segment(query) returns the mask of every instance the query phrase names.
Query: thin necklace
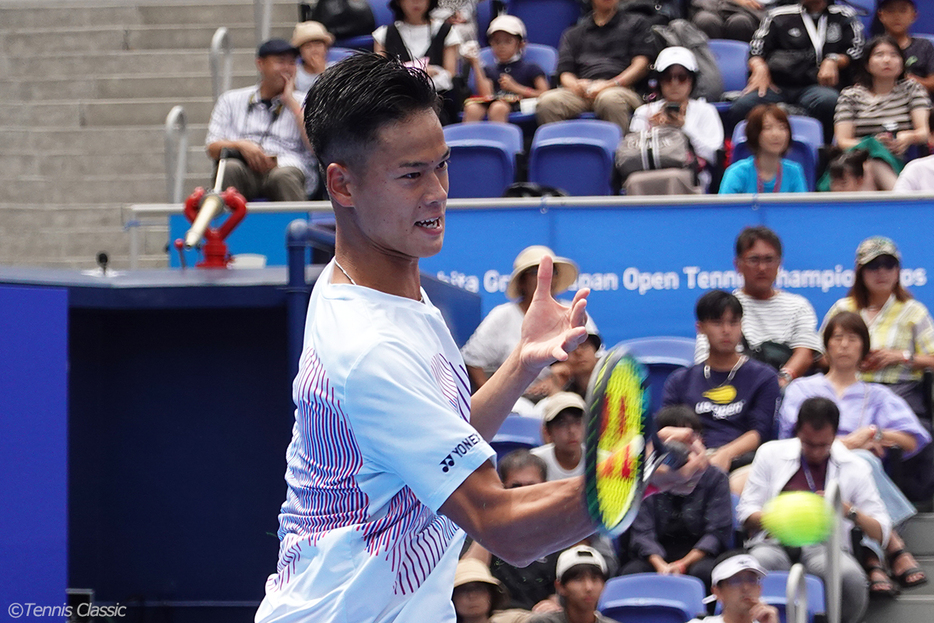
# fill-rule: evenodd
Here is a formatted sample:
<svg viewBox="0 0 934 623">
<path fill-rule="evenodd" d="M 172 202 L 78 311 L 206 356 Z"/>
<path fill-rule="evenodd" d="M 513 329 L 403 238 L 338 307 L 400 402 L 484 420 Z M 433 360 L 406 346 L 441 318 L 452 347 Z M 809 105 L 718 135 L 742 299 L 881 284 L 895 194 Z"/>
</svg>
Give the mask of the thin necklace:
<svg viewBox="0 0 934 623">
<path fill-rule="evenodd" d="M 740 355 L 738 361 L 734 364 L 727 377 L 718 387 L 728 384 L 734 377 L 737 371 L 745 361 L 748 358 L 744 355 Z M 711 370 L 709 364 L 705 363 L 703 371 L 704 373 L 705 379 L 710 380 L 710 374 Z"/>
<path fill-rule="evenodd" d="M 337 260 L 335 256 L 334 263 L 348 279 L 351 283 L 353 285 L 358 285 Z"/>
</svg>

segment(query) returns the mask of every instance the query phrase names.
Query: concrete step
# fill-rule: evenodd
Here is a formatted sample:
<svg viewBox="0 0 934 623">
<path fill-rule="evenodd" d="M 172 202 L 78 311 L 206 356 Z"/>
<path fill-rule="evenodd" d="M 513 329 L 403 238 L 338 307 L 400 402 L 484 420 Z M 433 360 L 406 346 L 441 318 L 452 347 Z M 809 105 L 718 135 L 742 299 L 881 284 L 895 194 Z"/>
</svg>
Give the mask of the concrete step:
<svg viewBox="0 0 934 623">
<path fill-rule="evenodd" d="M 147 203 L 165 203 L 168 199 L 167 184 L 163 166 L 156 171 L 140 172 L 124 175 L 88 175 L 80 177 L 52 176 L 32 176 L 11 180 L 0 178 L 4 201 L 13 203 L 90 204 L 95 202 L 124 204 Z M 191 174 L 187 176 L 183 187 L 187 196 L 195 187 L 209 185 L 212 181 L 209 176 Z"/>
<path fill-rule="evenodd" d="M 0 6 L 0 30 L 67 28 L 108 25 L 160 25 L 183 24 L 211 24 L 223 21 L 231 23 L 252 23 L 254 19 L 254 7 L 252 1 L 238 3 L 230 2 L 206 3 L 167 3 L 139 6 L 135 3 L 126 3 L 122 6 L 70 6 L 66 8 L 61 6 Z M 285 23 L 298 21 L 297 2 L 280 2 L 273 3 L 271 14 L 272 21 Z"/>
<path fill-rule="evenodd" d="M 920 587 L 909 589 L 903 589 L 901 595 L 894 599 L 872 600 L 865 619 L 866 623 L 931 623 L 934 619 L 934 556 L 916 556 L 917 560 L 930 579 L 928 584 Z"/>
<path fill-rule="evenodd" d="M 18 58 L 26 57 L 38 50 L 60 50 L 65 52 L 110 50 L 173 49 L 209 50 L 212 38 L 219 26 L 227 26 L 233 45 L 250 48 L 255 47 L 255 30 L 253 24 L 234 24 L 219 22 L 206 25 L 137 26 L 94 26 L 56 30 L 42 29 L 25 29 L 7 32 L 2 37 L 2 51 L 13 63 Z M 293 23 L 271 25 L 271 37 L 289 38 L 294 27 Z"/>
<path fill-rule="evenodd" d="M 25 128 L 0 127 L 0 144 L 7 155 L 54 153 L 79 149 L 83 153 L 89 156 L 112 153 L 119 154 L 135 154 L 149 146 L 160 153 L 164 153 L 164 124 L 155 126 L 119 127 L 68 129 L 49 127 Z M 189 146 L 198 147 L 204 146 L 208 123 L 196 124 L 189 123 Z"/>
<path fill-rule="evenodd" d="M 211 97 L 187 98 L 178 96 L 135 100 L 100 100 L 84 102 L 60 102 L 14 103 L 0 107 L 0 127 L 34 127 L 38 126 L 68 128 L 128 126 L 149 126 L 164 123 L 167 115 L 174 106 L 183 104 L 189 123 L 208 123 L 214 103 Z"/>
<path fill-rule="evenodd" d="M 909 520 L 905 526 L 900 530 L 900 534 L 908 547 L 916 556 L 934 556 L 934 514 L 930 513 L 922 513 Z M 932 578 L 932 584 L 934 584 L 934 578 Z M 932 621 L 934 621 L 934 616 L 932 616 Z"/>
<path fill-rule="evenodd" d="M 0 102 L 29 102 L 62 100 L 135 99 L 177 97 L 184 98 L 203 98 L 212 96 L 212 87 L 209 75 L 203 74 L 179 74 L 174 75 L 148 74 L 95 76 L 80 80 L 60 77 L 54 78 L 39 77 L 19 78 L 0 83 Z M 257 73 L 254 68 L 244 72 L 233 73 L 231 77 L 232 88 L 248 86 L 257 83 Z"/>
<path fill-rule="evenodd" d="M 62 79 L 80 80 L 92 75 L 96 77 L 129 74 L 160 75 L 199 74 L 210 80 L 209 47 L 194 50 L 100 50 L 54 54 L 49 54 L 45 51 L 12 60 L 8 63 L 8 70 L 1 75 L 5 78 Z M 251 46 L 233 50 L 231 55 L 233 72 L 255 72 L 255 49 Z"/>
<path fill-rule="evenodd" d="M 134 154 L 106 153 L 91 155 L 84 151 L 78 150 L 68 153 L 0 154 L 0 178 L 7 183 L 20 179 L 37 177 L 50 178 L 73 178 L 100 174 L 103 170 L 115 175 L 130 175 L 141 172 L 164 173 L 164 151 L 155 149 L 138 149 Z M 207 179 L 212 175 L 213 163 L 207 156 L 202 145 L 190 146 L 188 150 L 187 170 L 190 175 Z"/>
</svg>

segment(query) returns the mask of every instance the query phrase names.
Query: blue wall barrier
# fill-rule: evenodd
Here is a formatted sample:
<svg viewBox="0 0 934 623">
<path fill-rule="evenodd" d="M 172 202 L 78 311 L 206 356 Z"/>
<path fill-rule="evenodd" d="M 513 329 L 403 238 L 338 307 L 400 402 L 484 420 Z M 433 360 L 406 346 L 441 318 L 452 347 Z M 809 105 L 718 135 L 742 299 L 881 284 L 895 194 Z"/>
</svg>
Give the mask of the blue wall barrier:
<svg viewBox="0 0 934 623">
<path fill-rule="evenodd" d="M 733 266 L 735 237 L 745 225 L 763 224 L 777 231 L 784 244 L 784 260 L 778 279 L 778 287 L 805 296 L 814 306 L 820 321 L 833 302 L 845 295 L 853 279 L 855 247 L 869 235 L 886 235 L 897 241 L 903 257 L 902 283 L 926 306 L 934 307 L 934 288 L 928 283 L 934 264 L 931 241 L 934 230 L 934 199 L 892 199 L 890 195 L 866 195 L 873 199 L 848 200 L 830 199 L 830 194 L 779 198 L 768 197 L 754 203 L 748 199 L 709 197 L 685 201 L 657 200 L 642 204 L 581 206 L 577 205 L 498 209 L 448 209 L 444 248 L 437 256 L 421 260 L 422 271 L 481 295 L 484 315 L 493 307 L 506 301 L 504 293 L 516 254 L 530 244 L 543 244 L 578 263 L 582 274 L 572 289 L 588 285 L 592 290 L 588 307 L 608 344 L 634 337 L 657 335 L 694 336 L 694 306 L 698 297 L 713 287 L 731 290 L 742 283 Z"/>
</svg>

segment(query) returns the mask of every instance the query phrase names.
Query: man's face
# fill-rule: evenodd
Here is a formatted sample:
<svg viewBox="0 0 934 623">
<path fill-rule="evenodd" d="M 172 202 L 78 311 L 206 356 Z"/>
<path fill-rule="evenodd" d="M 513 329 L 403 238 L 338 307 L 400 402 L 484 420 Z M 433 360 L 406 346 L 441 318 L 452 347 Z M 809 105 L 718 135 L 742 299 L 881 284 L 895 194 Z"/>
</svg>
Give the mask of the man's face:
<svg viewBox="0 0 934 623">
<path fill-rule="evenodd" d="M 568 354 L 567 364 L 573 375 L 590 375 L 597 363 L 597 348 L 590 340 L 586 340 L 575 349 Z"/>
<path fill-rule="evenodd" d="M 709 343 L 711 352 L 721 355 L 735 353 L 742 336 L 742 317 L 734 315 L 732 311 L 727 309 L 721 318 L 697 322 L 697 331 L 706 336 Z"/>
<path fill-rule="evenodd" d="M 761 597 L 761 578 L 754 572 L 750 570 L 744 570 L 720 582 L 712 587 L 712 592 L 722 604 L 724 612 L 741 615 L 749 612 L 759 601 Z"/>
<path fill-rule="evenodd" d="M 435 255 L 442 249 L 448 186 L 448 167 L 449 152 L 437 115 L 431 109 L 415 113 L 406 120 L 385 126 L 378 131 L 376 140 L 370 145 L 364 162 L 351 166 L 332 164 L 328 167 L 343 167 L 345 186 L 342 191 L 342 201 L 348 202 L 349 217 L 362 243 L 368 245 L 378 253 L 389 258 L 410 260 Z"/>
<path fill-rule="evenodd" d="M 620 0 L 591 0 L 591 4 L 594 11 L 599 12 L 608 12 L 617 9 L 619 5 Z"/>
<path fill-rule="evenodd" d="M 835 433 L 833 429 L 829 424 L 819 429 L 815 429 L 810 423 L 806 423 L 798 428 L 797 436 L 801 442 L 802 446 L 802 454 L 806 462 L 812 465 L 817 465 L 823 463 L 829 458 L 832 444 L 835 438 Z"/>
<path fill-rule="evenodd" d="M 781 261 L 781 257 L 776 249 L 770 244 L 762 240 L 757 241 L 739 257 L 735 259 L 735 265 L 738 271 L 744 276 L 744 290 L 749 294 L 754 296 L 771 292 L 772 286 L 777 277 Z"/>
<path fill-rule="evenodd" d="M 279 94 L 283 91 L 287 79 L 293 79 L 296 71 L 296 55 L 291 53 L 269 55 L 256 60 L 257 67 L 260 73 L 262 82 L 268 85 L 275 94 Z"/>
<path fill-rule="evenodd" d="M 565 410 L 547 425 L 548 431 L 557 452 L 570 453 L 580 452 L 580 448 L 583 438 L 583 420 L 582 415 L 579 410 L 576 410 L 577 415 L 571 413 L 570 410 Z"/>
<path fill-rule="evenodd" d="M 504 488 L 510 489 L 537 484 L 544 482 L 543 476 L 540 470 L 534 465 L 528 465 L 523 467 L 512 470 L 506 473 L 503 482 Z"/>
<path fill-rule="evenodd" d="M 309 41 L 301 45 L 299 49 L 306 71 L 321 71 L 325 68 L 328 49 L 327 43 L 323 41 Z"/>
<path fill-rule="evenodd" d="M 878 16 L 880 21 L 887 31 L 897 34 L 907 33 L 910 27 L 917 18 L 917 12 L 914 6 L 907 0 L 897 0 L 886 4 L 878 10 Z"/>
<path fill-rule="evenodd" d="M 597 604 L 605 583 L 599 569 L 588 565 L 582 572 L 572 579 L 561 582 L 556 582 L 556 592 L 565 599 L 569 607 L 588 612 L 596 610 Z"/>
</svg>

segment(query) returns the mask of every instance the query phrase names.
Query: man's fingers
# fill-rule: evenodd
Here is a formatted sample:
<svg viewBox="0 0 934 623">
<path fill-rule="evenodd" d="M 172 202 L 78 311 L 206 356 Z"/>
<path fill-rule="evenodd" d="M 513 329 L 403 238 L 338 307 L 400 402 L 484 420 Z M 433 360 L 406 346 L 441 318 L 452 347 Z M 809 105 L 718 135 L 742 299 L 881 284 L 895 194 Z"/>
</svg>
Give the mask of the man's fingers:
<svg viewBox="0 0 934 623">
<path fill-rule="evenodd" d="M 538 268 L 537 277 L 537 285 L 535 294 L 533 298 L 545 298 L 551 296 L 551 285 L 553 277 L 553 261 L 550 255 L 545 254 L 542 258 Z"/>
</svg>

